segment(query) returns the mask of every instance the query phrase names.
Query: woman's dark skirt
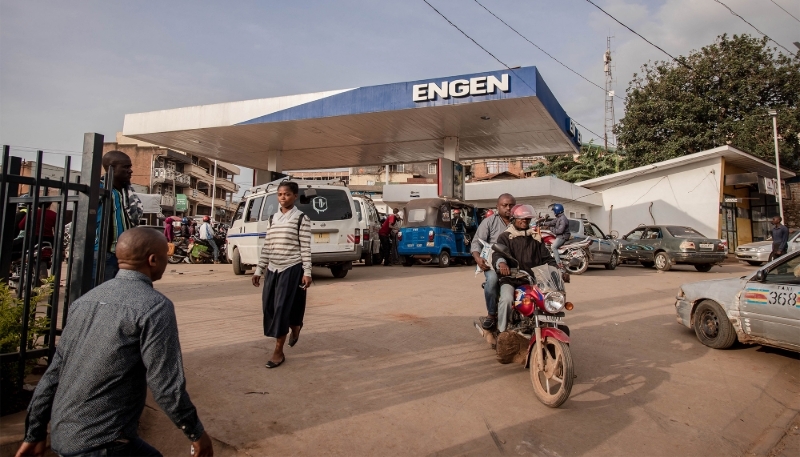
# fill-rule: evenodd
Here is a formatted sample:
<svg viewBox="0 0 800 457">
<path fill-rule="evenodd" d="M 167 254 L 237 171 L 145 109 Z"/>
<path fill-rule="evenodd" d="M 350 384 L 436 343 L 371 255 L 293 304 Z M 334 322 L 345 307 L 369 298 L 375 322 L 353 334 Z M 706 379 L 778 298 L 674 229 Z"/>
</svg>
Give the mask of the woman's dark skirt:
<svg viewBox="0 0 800 457">
<path fill-rule="evenodd" d="M 306 290 L 300 288 L 301 282 L 304 272 L 301 264 L 297 264 L 279 273 L 267 270 L 265 277 L 262 295 L 264 336 L 278 338 L 289 334 L 289 326 L 302 326 L 306 303 Z"/>
</svg>

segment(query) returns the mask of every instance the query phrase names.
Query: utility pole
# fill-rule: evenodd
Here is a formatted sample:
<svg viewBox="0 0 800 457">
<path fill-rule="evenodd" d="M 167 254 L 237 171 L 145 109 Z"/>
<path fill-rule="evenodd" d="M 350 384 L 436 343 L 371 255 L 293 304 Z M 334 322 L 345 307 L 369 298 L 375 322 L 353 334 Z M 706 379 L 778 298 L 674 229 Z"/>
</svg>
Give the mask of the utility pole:
<svg viewBox="0 0 800 457">
<path fill-rule="evenodd" d="M 614 103 L 614 95 L 613 84 L 612 67 L 611 63 L 612 59 L 610 46 L 612 37 L 608 35 L 607 40 L 607 48 L 604 54 L 605 94 L 604 138 L 604 149 L 607 154 L 609 139 L 613 137 L 613 129 L 615 124 Z M 616 161 L 616 171 L 619 171 L 619 158 L 617 154 Z"/>
<path fill-rule="evenodd" d="M 779 206 L 779 214 L 783 223 L 786 223 L 784 218 L 782 196 L 781 175 L 779 153 L 778 137 L 777 124 L 777 110 L 771 108 L 768 112 L 772 119 L 774 142 L 775 156 L 777 179 L 777 196 L 776 196 Z"/>
</svg>

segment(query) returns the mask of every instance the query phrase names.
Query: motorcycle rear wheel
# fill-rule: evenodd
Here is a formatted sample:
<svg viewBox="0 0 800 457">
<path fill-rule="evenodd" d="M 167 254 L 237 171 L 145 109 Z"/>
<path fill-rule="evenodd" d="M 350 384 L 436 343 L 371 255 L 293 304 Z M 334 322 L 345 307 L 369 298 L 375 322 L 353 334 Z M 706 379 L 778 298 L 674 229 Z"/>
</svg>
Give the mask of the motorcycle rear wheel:
<svg viewBox="0 0 800 457">
<path fill-rule="evenodd" d="M 535 394 L 541 403 L 549 407 L 556 408 L 562 405 L 569 398 L 574 379 L 574 364 L 571 354 L 569 345 L 551 337 L 547 337 L 543 343 L 542 353 L 538 353 L 534 348 L 530 363 L 530 374 Z M 543 371 L 538 370 L 538 362 L 544 356 Z"/>
<path fill-rule="evenodd" d="M 178 255 L 168 256 L 168 263 L 173 264 L 178 264 L 184 261 L 185 257 L 183 256 Z"/>
<path fill-rule="evenodd" d="M 565 265 L 566 270 L 571 274 L 579 275 L 583 273 L 588 269 L 589 261 L 588 257 L 584 251 L 582 251 L 580 259 L 580 264 L 576 267 L 571 267 L 569 261 L 566 262 Z"/>
</svg>

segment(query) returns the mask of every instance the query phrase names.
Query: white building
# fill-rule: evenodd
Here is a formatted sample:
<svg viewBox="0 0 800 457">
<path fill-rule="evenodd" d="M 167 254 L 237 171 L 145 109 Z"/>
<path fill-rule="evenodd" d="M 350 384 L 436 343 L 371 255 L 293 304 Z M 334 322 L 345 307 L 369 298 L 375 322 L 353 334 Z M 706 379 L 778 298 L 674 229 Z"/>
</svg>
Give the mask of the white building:
<svg viewBox="0 0 800 457">
<path fill-rule="evenodd" d="M 590 209 L 590 219 L 607 233 L 615 231 L 623 235 L 641 224 L 669 224 L 690 226 L 707 236 L 727 239 L 732 251 L 737 245 L 765 239 L 770 218 L 778 213 L 777 198 L 764 192 L 764 180 L 776 177 L 776 167 L 768 162 L 730 146 L 723 146 L 709 150 L 581 182 L 577 184 L 602 195 L 602 205 Z M 781 178 L 786 179 L 796 176 L 790 171 L 781 169 Z"/>
</svg>

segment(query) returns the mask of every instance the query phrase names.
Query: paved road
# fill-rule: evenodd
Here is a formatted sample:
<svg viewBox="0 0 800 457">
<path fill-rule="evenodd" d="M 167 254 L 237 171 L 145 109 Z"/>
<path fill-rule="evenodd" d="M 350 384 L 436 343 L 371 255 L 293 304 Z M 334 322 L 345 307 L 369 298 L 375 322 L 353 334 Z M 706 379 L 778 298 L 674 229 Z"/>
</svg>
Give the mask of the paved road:
<svg viewBox="0 0 800 457">
<path fill-rule="evenodd" d="M 274 343 L 262 336 L 260 290 L 250 285 L 250 276 L 233 276 L 229 266 L 174 265 L 156 286 L 176 302 L 189 390 L 209 433 L 219 440 L 217 455 L 404 455 L 657 456 L 743 455 L 771 423 L 800 398 L 800 366 L 796 354 L 757 346 L 739 346 L 727 351 L 711 350 L 700 344 L 692 332 L 676 323 L 673 305 L 677 287 L 683 282 L 741 275 L 753 268 L 730 263 L 705 274 L 680 266 L 666 274 L 636 266 L 622 266 L 614 271 L 593 268 L 568 285 L 568 296 L 577 306 L 568 316 L 577 376 L 571 398 L 557 411 L 536 401 L 527 371 L 518 365 L 500 365 L 471 324 L 484 311 L 480 282 L 469 267 L 357 267 L 343 280 L 333 279 L 327 270 L 316 270 L 303 332 L 297 347 L 287 349 L 287 362 L 275 371 L 263 368 Z M 158 410 L 147 409 L 142 425 L 144 437 L 161 447 L 166 455 L 183 455 L 189 444 Z"/>
</svg>

